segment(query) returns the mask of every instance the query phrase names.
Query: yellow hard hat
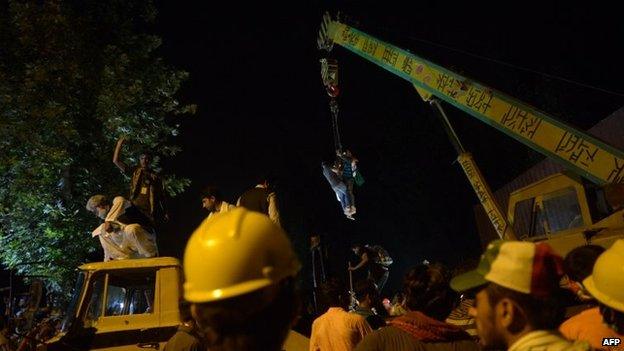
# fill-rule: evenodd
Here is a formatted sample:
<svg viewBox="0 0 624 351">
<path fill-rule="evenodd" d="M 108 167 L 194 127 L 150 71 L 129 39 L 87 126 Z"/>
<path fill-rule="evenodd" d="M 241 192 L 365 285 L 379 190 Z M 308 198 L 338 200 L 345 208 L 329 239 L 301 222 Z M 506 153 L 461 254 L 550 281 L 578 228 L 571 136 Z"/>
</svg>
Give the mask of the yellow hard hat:
<svg viewBox="0 0 624 351">
<path fill-rule="evenodd" d="M 582 282 L 592 296 L 605 305 L 619 311 L 624 312 L 624 240 L 620 239 L 615 242 L 608 250 L 601 254 L 594 265 L 592 274 Z"/>
<path fill-rule="evenodd" d="M 216 301 L 242 295 L 280 282 L 285 278 L 295 276 L 301 266 L 284 231 L 265 215 L 240 208 L 231 211 L 214 215 L 204 220 L 192 235 L 187 244 L 184 256 L 184 269 L 186 280 L 184 284 L 184 297 L 188 302 L 200 303 Z"/>
</svg>

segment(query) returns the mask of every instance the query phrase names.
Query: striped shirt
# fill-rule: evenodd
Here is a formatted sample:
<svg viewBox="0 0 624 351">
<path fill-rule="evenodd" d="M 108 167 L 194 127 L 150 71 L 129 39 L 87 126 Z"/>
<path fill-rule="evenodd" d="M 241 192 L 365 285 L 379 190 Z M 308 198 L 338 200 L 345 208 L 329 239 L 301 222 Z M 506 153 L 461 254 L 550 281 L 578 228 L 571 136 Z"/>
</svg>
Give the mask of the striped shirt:
<svg viewBox="0 0 624 351">
<path fill-rule="evenodd" d="M 475 339 L 478 339 L 476 325 L 474 318 L 469 315 L 469 310 L 474 304 L 474 299 L 463 299 L 458 307 L 454 309 L 446 320 L 446 323 L 454 325 L 460 327 L 472 337 Z"/>
</svg>

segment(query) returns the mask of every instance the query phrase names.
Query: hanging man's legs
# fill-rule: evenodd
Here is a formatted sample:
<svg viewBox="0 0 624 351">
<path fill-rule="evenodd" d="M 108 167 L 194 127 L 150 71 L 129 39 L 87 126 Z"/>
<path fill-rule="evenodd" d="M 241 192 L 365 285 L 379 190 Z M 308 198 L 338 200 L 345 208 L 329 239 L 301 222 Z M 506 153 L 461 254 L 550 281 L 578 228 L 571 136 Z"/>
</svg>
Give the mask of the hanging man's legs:
<svg viewBox="0 0 624 351">
<path fill-rule="evenodd" d="M 347 195 L 349 204 L 350 204 L 348 209 L 349 215 L 352 215 L 356 213 L 356 212 L 353 189 L 354 185 L 354 180 L 355 179 L 352 178 L 344 180 L 344 182 L 346 186 Z"/>
<path fill-rule="evenodd" d="M 340 203 L 344 213 L 349 217 L 352 203 L 351 199 L 348 195 L 348 189 L 346 185 L 327 162 L 322 163 L 323 174 L 329 183 L 336 195 L 338 200 Z"/>
<path fill-rule="evenodd" d="M 351 205 L 350 199 L 348 195 L 348 190 L 346 185 L 342 182 L 336 184 L 333 188 L 337 196 L 342 208 L 346 215 L 348 210 L 348 209 Z"/>
</svg>

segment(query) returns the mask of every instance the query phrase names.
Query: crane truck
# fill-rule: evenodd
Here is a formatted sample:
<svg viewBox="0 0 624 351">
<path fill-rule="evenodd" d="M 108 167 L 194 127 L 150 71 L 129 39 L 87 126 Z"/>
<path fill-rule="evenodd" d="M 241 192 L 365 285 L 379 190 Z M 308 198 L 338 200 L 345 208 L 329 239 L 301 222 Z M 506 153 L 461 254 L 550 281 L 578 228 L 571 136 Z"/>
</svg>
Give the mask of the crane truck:
<svg viewBox="0 0 624 351">
<path fill-rule="evenodd" d="M 102 351 L 119 351 L 162 350 L 181 323 L 179 305 L 182 292 L 183 274 L 179 260 L 171 257 L 159 257 L 155 258 L 133 259 L 88 263 L 78 267 L 78 275 L 72 297 L 59 332 L 47 341 L 36 340 L 38 351 L 66 351 L 79 350 Z M 293 351 L 307 350 L 309 346 L 308 339 L 301 334 L 291 331 L 283 347 L 284 350 Z"/>
<path fill-rule="evenodd" d="M 576 246 L 593 243 L 607 247 L 617 239 L 624 237 L 624 192 L 621 184 L 624 180 L 624 152 L 535 108 L 484 84 L 478 82 L 370 35 L 358 29 L 334 19 L 327 12 L 323 17 L 317 40 L 319 48 L 327 54 L 337 45 L 375 64 L 412 84 L 421 98 L 432 105 L 444 123 L 445 128 L 459 155 L 458 160 L 496 232 L 501 238 L 548 242 L 559 254 L 564 255 Z M 487 183 L 470 154 L 465 151 L 444 112 L 442 103 L 450 104 L 561 164 L 566 168 L 565 172 L 556 174 L 517 190 L 511 194 L 506 214 L 498 205 Z M 325 71 L 331 65 L 324 64 Z M 325 78 L 329 72 L 321 72 Z"/>
</svg>

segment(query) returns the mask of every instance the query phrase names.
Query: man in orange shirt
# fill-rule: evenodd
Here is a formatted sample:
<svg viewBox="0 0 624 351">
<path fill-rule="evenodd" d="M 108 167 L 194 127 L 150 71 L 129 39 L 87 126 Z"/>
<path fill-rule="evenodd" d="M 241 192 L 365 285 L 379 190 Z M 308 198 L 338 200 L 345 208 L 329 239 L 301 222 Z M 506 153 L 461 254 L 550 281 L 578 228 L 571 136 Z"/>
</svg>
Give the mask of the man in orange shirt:
<svg viewBox="0 0 624 351">
<path fill-rule="evenodd" d="M 559 330 L 564 337 L 571 340 L 583 340 L 589 342 L 591 347 L 600 350 L 624 350 L 622 343 L 617 346 L 610 347 L 602 345 L 605 338 L 617 338 L 624 339 L 624 335 L 618 335 L 615 331 L 604 324 L 602 315 L 598 306 L 584 311 L 574 316 L 567 320 L 560 326 Z"/>
<path fill-rule="evenodd" d="M 349 297 L 347 289 L 337 279 L 331 279 L 321 286 L 323 298 L 329 308 L 327 312 L 315 319 L 312 326 L 312 331 L 310 341 L 310 351 L 349 351 L 354 350 L 356 346 L 367 334 L 372 332 L 371 328 L 363 317 L 357 314 L 349 313 L 345 310 L 349 303 Z"/>
<path fill-rule="evenodd" d="M 621 273 L 624 268 L 624 240 L 617 240 L 612 247 L 599 256 L 593 268 L 592 274 L 583 281 L 583 285 L 592 296 L 599 302 L 600 306 L 582 312 L 564 322 L 558 330 L 568 339 L 588 341 L 593 348 L 604 350 L 624 350 L 624 304 L 624 277 Z M 616 338 L 620 340 L 618 344 Z"/>
</svg>

